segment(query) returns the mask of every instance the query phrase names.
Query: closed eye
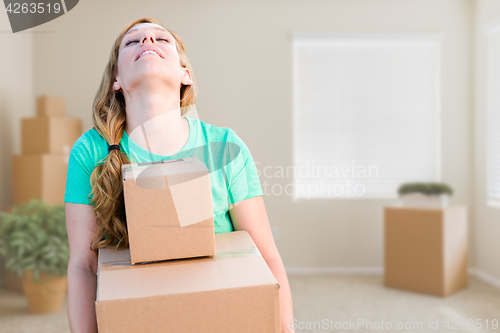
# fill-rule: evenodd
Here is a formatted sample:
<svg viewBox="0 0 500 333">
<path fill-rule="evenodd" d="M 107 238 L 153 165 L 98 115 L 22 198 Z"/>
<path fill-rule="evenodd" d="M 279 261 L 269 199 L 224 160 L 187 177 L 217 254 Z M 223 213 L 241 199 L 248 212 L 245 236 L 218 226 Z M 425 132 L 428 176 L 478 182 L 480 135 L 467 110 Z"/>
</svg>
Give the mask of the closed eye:
<svg viewBox="0 0 500 333">
<path fill-rule="evenodd" d="M 124 45 L 127 46 L 132 43 L 135 42 L 140 42 L 137 40 L 130 40 Z"/>
<path fill-rule="evenodd" d="M 168 39 L 161 37 L 156 39 L 157 40 L 163 40 L 167 42 L 169 42 Z"/>
</svg>

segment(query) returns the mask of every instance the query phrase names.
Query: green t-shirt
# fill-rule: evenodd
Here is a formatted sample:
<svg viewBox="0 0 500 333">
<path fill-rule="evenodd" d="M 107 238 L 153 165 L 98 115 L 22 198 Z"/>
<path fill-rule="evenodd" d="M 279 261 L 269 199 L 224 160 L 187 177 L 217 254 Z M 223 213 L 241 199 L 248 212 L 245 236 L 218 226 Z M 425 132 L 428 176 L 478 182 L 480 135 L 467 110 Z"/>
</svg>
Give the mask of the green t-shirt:
<svg viewBox="0 0 500 333">
<path fill-rule="evenodd" d="M 168 156 L 164 156 L 153 154 L 134 143 L 124 131 L 120 144 L 120 150 L 128 156 L 132 163 L 179 159 L 181 158 L 196 157 L 205 164 L 210 172 L 212 191 L 215 233 L 232 232 L 233 228 L 228 211 L 229 205 L 250 198 L 263 195 L 262 189 L 254 161 L 248 148 L 232 129 L 223 127 L 218 127 L 193 118 L 185 117 L 188 121 L 190 130 L 188 140 L 184 147 L 176 154 Z M 66 187 L 64 202 L 72 203 L 89 204 L 92 196 L 90 177 L 95 166 L 102 163 L 108 153 L 108 144 L 95 129 L 91 129 L 82 135 L 74 144 L 69 157 Z"/>
</svg>

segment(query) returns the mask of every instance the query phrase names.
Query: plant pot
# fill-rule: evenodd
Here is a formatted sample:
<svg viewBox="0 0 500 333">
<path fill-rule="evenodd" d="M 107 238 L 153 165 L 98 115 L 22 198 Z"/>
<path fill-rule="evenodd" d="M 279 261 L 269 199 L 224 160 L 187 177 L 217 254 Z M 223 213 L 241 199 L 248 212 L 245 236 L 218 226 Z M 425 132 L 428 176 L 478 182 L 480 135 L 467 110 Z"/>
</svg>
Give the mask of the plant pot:
<svg viewBox="0 0 500 333">
<path fill-rule="evenodd" d="M 437 195 L 428 195 L 421 193 L 415 192 L 417 193 L 410 193 L 402 195 L 401 197 L 403 204 L 403 206 L 407 207 L 428 208 L 444 208 L 448 206 L 449 195 L 445 194 Z"/>
<path fill-rule="evenodd" d="M 25 271 L 23 279 L 23 289 L 28 302 L 28 306 L 30 313 L 37 314 L 57 312 L 61 309 L 67 289 L 67 276 L 53 276 L 48 280 L 46 281 L 47 273 L 42 272 L 37 283 L 33 281 L 32 271 Z"/>
</svg>

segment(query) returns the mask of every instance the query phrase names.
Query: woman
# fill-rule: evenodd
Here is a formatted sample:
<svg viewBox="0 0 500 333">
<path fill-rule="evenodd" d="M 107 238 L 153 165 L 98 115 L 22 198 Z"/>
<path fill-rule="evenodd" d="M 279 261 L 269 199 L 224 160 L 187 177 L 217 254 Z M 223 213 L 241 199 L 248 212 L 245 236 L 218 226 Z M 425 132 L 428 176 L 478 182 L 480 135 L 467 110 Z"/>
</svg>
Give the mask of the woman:
<svg viewBox="0 0 500 333">
<path fill-rule="evenodd" d="M 183 117 L 196 100 L 196 86 L 184 44 L 177 34 L 164 28 L 160 21 L 151 18 L 143 18 L 132 22 L 125 27 L 116 40 L 93 104 L 94 128 L 83 134 L 73 146 L 69 161 L 65 199 L 67 228 L 70 247 L 70 260 L 68 268 L 68 313 L 70 328 L 73 333 L 86 332 L 97 332 L 94 302 L 96 293 L 97 249 L 112 244 L 122 247 L 129 246 L 124 211 L 123 191 L 120 178 L 121 165 L 132 162 L 144 162 L 150 160 L 167 160 L 195 156 L 205 161 L 211 171 L 215 232 L 229 232 L 235 230 L 247 230 L 250 234 L 280 285 L 280 301 L 282 332 L 291 332 L 290 323 L 293 317 L 291 293 L 282 261 L 273 239 L 254 162 L 247 147 L 231 129 L 213 126 L 197 119 Z M 213 142 L 230 144 L 239 148 L 233 160 L 228 160 L 223 173 L 213 168 L 220 156 L 214 151 Z M 130 140 L 133 133 L 146 133 L 142 138 L 147 140 Z"/>
</svg>

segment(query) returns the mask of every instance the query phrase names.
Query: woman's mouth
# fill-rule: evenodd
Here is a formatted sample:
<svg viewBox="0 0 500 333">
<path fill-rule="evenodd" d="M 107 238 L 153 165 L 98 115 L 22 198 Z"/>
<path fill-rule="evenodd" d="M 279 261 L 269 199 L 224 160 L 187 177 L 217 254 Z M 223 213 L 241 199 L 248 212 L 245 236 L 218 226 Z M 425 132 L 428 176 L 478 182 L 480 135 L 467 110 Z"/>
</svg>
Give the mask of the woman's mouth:
<svg viewBox="0 0 500 333">
<path fill-rule="evenodd" d="M 155 55 L 161 58 L 162 58 L 156 51 L 152 50 L 145 50 L 147 51 L 143 51 L 136 60 L 136 61 L 142 57 L 146 55 Z"/>
</svg>

